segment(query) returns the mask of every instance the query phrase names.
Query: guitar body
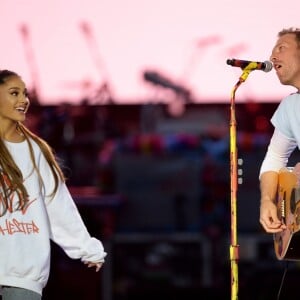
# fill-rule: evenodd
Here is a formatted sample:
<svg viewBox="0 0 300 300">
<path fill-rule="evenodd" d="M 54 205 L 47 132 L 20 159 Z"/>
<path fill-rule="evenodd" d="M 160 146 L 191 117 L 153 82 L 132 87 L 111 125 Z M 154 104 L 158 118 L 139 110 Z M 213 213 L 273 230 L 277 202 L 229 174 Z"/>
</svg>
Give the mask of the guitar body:
<svg viewBox="0 0 300 300">
<path fill-rule="evenodd" d="M 294 172 L 293 168 L 285 168 L 279 172 L 277 203 L 278 217 L 287 227 L 284 231 L 274 234 L 274 245 L 276 256 L 279 260 L 300 260 L 300 188 L 297 187 L 297 178 Z"/>
</svg>

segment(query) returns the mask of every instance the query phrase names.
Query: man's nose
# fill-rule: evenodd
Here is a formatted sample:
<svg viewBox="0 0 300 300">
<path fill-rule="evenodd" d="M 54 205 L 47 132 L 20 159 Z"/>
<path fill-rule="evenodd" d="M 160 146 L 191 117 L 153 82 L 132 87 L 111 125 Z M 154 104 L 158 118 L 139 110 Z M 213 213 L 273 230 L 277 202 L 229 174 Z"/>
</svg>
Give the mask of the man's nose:
<svg viewBox="0 0 300 300">
<path fill-rule="evenodd" d="M 277 61 L 276 60 L 277 58 L 276 57 L 273 52 L 270 56 L 270 58 L 269 58 L 271 62 Z"/>
</svg>

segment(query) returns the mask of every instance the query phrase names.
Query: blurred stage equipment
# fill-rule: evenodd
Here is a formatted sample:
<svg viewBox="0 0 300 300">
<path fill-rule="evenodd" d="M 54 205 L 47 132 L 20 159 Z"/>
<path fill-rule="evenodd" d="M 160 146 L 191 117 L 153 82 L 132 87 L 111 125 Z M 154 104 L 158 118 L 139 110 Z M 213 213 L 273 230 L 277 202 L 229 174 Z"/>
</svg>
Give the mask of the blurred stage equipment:
<svg viewBox="0 0 300 300">
<path fill-rule="evenodd" d="M 198 61 L 202 58 L 203 58 L 204 52 L 208 47 L 215 45 L 221 42 L 221 37 L 218 35 L 210 35 L 212 36 L 208 36 L 197 39 L 191 50 L 191 54 L 188 56 L 188 60 L 180 77 L 182 82 L 187 82 L 191 77 L 197 65 Z"/>
<path fill-rule="evenodd" d="M 100 75 L 104 78 L 102 84 L 98 88 L 95 95 L 93 100 L 98 103 L 114 104 L 111 87 L 111 82 L 109 79 L 108 72 L 103 60 L 99 53 L 97 44 L 91 29 L 90 25 L 86 22 L 82 21 L 79 25 L 82 33 L 86 41 L 88 46 L 94 62 L 98 70 Z"/>
<path fill-rule="evenodd" d="M 181 97 L 185 102 L 191 102 L 191 93 L 188 89 L 181 85 L 176 83 L 155 71 L 150 71 L 150 70 L 144 72 L 144 78 L 147 82 L 148 81 L 157 86 L 172 90 L 176 95 Z"/>
<path fill-rule="evenodd" d="M 156 71 L 149 70 L 144 72 L 143 76 L 145 80 L 151 83 L 156 86 L 166 89 L 170 90 L 174 92 L 175 98 L 168 101 L 167 110 L 170 116 L 175 117 L 180 117 L 184 114 L 185 110 L 185 104 L 192 102 L 190 90 L 185 87 L 181 84 L 176 83 L 172 80 L 160 74 Z"/>
<path fill-rule="evenodd" d="M 240 43 L 233 45 L 229 47 L 226 51 L 226 56 L 228 56 L 232 57 L 237 56 L 246 51 L 249 47 L 247 44 L 243 43 Z M 223 58 L 223 54 L 222 52 L 222 56 Z"/>
<path fill-rule="evenodd" d="M 21 24 L 21 26 L 19 27 L 23 42 L 25 49 L 26 59 L 30 70 L 31 76 L 31 82 L 32 86 L 29 90 L 29 98 L 32 104 L 40 104 L 39 97 L 39 90 L 37 66 L 30 37 L 28 26 L 25 24 Z"/>
</svg>

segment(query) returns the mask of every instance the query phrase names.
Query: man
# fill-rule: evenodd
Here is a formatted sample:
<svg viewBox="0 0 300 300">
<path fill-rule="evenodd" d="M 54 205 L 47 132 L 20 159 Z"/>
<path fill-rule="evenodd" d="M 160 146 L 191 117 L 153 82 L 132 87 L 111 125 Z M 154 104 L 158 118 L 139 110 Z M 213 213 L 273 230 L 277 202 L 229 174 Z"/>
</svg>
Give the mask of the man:
<svg viewBox="0 0 300 300">
<path fill-rule="evenodd" d="M 274 132 L 272 137 L 264 160 L 261 167 L 260 174 L 261 203 L 260 210 L 260 222 L 267 233 L 275 233 L 283 231 L 286 227 L 278 218 L 276 205 L 275 203 L 277 191 L 278 177 L 278 171 L 287 165 L 289 157 L 296 147 L 300 148 L 300 28 L 290 28 L 282 30 L 278 34 L 278 40 L 272 51 L 270 59 L 272 62 L 277 75 L 280 81 L 284 85 L 290 85 L 297 89 L 294 93 L 284 98 L 279 105 L 271 120 L 274 127 Z"/>
</svg>

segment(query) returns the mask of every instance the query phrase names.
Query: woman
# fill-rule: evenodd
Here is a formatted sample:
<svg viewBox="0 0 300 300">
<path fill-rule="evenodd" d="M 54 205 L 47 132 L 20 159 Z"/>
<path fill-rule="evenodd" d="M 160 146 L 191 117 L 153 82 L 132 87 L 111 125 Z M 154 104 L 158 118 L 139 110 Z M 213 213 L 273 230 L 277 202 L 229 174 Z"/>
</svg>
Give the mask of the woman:
<svg viewBox="0 0 300 300">
<path fill-rule="evenodd" d="M 90 236 L 82 220 L 71 196 L 66 186 L 63 173 L 49 145 L 43 140 L 34 134 L 23 124 L 29 105 L 26 87 L 20 76 L 14 72 L 7 70 L 0 70 L 0 284 L 3 300 L 35 300 L 41 299 L 42 292 L 48 280 L 50 268 L 50 239 L 57 243 L 72 259 L 79 259 L 89 267 L 95 267 L 97 272 L 101 268 L 106 254 L 100 241 Z"/>
</svg>

